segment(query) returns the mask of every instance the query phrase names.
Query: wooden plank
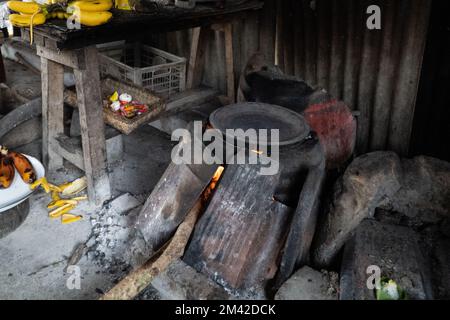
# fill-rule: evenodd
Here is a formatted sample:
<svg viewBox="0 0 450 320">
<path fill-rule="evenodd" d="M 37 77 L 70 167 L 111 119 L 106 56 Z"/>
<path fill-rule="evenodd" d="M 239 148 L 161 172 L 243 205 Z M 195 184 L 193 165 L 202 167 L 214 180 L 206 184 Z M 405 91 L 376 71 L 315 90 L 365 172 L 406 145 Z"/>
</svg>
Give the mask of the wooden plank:
<svg viewBox="0 0 450 320">
<path fill-rule="evenodd" d="M 80 116 L 80 120 L 85 170 L 88 181 L 88 193 L 91 201 L 99 205 L 110 198 L 111 193 L 110 189 L 109 178 L 107 172 L 106 153 L 105 128 L 103 116 L 100 77 L 97 50 L 95 47 L 88 47 L 84 49 L 84 63 L 87 69 L 83 70 L 74 69 L 74 73 L 76 82 L 77 97 Z"/>
<path fill-rule="evenodd" d="M 235 86 L 234 67 L 233 44 L 233 29 L 231 23 L 224 24 L 225 42 L 225 60 L 226 68 L 227 90 L 227 96 L 230 102 L 233 103 L 236 101 Z"/>
<path fill-rule="evenodd" d="M 56 153 L 73 164 L 80 169 L 84 171 L 85 170 L 83 154 L 81 143 L 81 140 L 78 138 L 71 138 L 65 135 L 60 135 L 50 139 L 49 142 L 50 148 Z"/>
<path fill-rule="evenodd" d="M 320 196 L 322 191 L 322 187 L 325 180 L 326 172 L 324 165 L 310 170 L 303 186 L 303 190 L 309 190 L 306 192 L 301 192 L 296 210 L 292 217 L 291 225 L 284 245 L 284 249 L 275 283 L 275 287 L 280 287 L 293 273 L 298 267 L 303 266 L 307 263 L 309 256 L 310 249 L 316 227 Z"/>
<path fill-rule="evenodd" d="M 191 89 L 200 85 L 202 78 L 203 71 L 204 65 L 205 52 L 207 41 L 206 37 L 207 31 L 200 27 L 193 29 L 191 47 L 191 51 L 189 61 L 187 74 L 186 89 Z"/>
<path fill-rule="evenodd" d="M 49 148 L 49 139 L 64 133 L 64 106 L 63 97 L 64 85 L 63 81 L 64 71 L 64 66 L 43 57 L 41 57 L 42 101 L 42 125 L 43 129 L 42 142 L 42 155 L 43 161 L 49 171 L 55 170 L 62 167 L 63 163 L 63 158 Z"/>
<path fill-rule="evenodd" d="M 39 45 L 36 46 L 37 54 L 40 56 L 66 66 L 76 69 L 84 69 L 83 60 L 84 62 L 83 55 L 83 51 L 70 51 L 66 50 L 59 52 L 49 49 Z"/>
</svg>

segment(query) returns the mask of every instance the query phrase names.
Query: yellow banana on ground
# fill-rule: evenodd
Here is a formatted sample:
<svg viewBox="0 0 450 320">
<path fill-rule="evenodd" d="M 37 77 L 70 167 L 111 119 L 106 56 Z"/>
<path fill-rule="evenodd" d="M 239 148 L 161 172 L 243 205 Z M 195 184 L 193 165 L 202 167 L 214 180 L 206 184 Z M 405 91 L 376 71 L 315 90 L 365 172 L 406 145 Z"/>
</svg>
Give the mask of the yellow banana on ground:
<svg viewBox="0 0 450 320">
<path fill-rule="evenodd" d="M 84 217 L 80 215 L 66 214 L 64 214 L 61 219 L 62 224 L 69 224 L 80 220 Z"/>
<path fill-rule="evenodd" d="M 87 179 L 86 177 L 82 177 L 71 182 L 60 185 L 57 187 L 60 189 L 63 196 L 71 196 L 75 195 L 79 193 L 87 188 Z"/>
<path fill-rule="evenodd" d="M 38 13 L 33 15 L 17 14 L 12 14 L 9 16 L 9 20 L 11 24 L 17 27 L 28 27 L 32 24 L 36 26 L 36 25 L 40 25 L 45 23 L 46 19 L 45 15 L 41 13 Z"/>
<path fill-rule="evenodd" d="M 53 219 L 60 217 L 65 214 L 69 212 L 75 208 L 75 205 L 70 204 L 66 204 L 54 210 L 49 213 L 49 217 Z"/>
<path fill-rule="evenodd" d="M 57 191 L 52 191 L 51 195 L 52 201 L 62 200 L 61 199 L 59 195 L 59 192 Z"/>
<path fill-rule="evenodd" d="M 8 1 L 7 3 L 7 7 L 11 10 L 17 12 L 30 15 L 40 11 L 40 7 L 37 3 L 33 2 L 13 1 Z"/>
<path fill-rule="evenodd" d="M 46 193 L 51 193 L 49 192 L 54 191 L 56 190 L 51 190 L 51 187 L 50 187 L 48 182 L 46 178 L 44 177 L 42 177 L 30 185 L 30 188 L 33 190 L 40 186 L 43 188 Z"/>
<path fill-rule="evenodd" d="M 69 10 L 72 9 L 72 10 L 77 9 L 81 11 L 88 12 L 98 12 L 107 11 L 111 9 L 113 5 L 113 4 L 112 0 L 78 0 L 80 1 L 75 1 L 70 3 L 69 6 Z"/>
<path fill-rule="evenodd" d="M 75 200 L 65 199 L 61 199 L 59 200 L 53 201 L 48 204 L 47 207 L 49 209 L 53 209 L 61 207 L 67 205 L 67 204 L 76 206 L 78 203 L 79 202 Z"/>
</svg>

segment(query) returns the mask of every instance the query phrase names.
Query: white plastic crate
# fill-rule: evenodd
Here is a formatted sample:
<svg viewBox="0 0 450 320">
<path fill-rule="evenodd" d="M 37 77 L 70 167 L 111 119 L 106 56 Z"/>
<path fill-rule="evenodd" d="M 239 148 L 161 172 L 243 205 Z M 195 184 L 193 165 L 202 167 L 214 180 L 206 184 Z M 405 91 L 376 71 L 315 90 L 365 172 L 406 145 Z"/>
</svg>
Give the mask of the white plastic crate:
<svg viewBox="0 0 450 320">
<path fill-rule="evenodd" d="M 122 41 L 98 45 L 99 54 L 100 70 L 102 77 L 109 76 L 123 81 L 132 83 L 150 90 L 163 97 L 167 98 L 174 94 L 185 90 L 186 59 L 166 52 L 147 45 L 136 43 L 126 44 Z"/>
</svg>

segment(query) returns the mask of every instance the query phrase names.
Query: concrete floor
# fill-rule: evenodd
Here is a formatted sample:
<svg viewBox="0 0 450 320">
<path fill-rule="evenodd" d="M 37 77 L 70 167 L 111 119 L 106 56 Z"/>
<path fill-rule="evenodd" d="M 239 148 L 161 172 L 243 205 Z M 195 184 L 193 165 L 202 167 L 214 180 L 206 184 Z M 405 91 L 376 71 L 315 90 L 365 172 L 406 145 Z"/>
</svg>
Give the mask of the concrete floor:
<svg viewBox="0 0 450 320">
<path fill-rule="evenodd" d="M 114 272 L 107 266 L 103 265 L 95 257 L 90 259 L 86 253 L 76 265 L 80 267 L 81 279 L 81 288 L 70 290 L 66 284 L 72 274 L 64 272 L 68 259 L 79 244 L 87 242 L 91 235 L 93 228 L 89 218 L 97 215 L 99 210 L 95 210 L 85 203 L 79 206 L 76 211 L 84 216 L 84 220 L 68 225 L 63 225 L 57 220 L 48 219 L 46 205 L 50 200 L 48 195 L 41 192 L 32 196 L 30 200 L 30 211 L 29 215 L 23 224 L 13 232 L 0 240 L 0 299 L 96 299 L 127 272 L 117 272 L 117 267 Z M 139 201 L 143 202 L 158 181 L 170 161 L 170 153 L 173 144 L 168 136 L 149 126 L 144 126 L 133 134 L 124 138 L 125 152 L 124 160 L 114 164 L 110 168 L 110 174 L 114 196 L 118 196 L 126 192 L 134 194 Z M 59 183 L 75 178 L 81 174 L 76 168 L 68 167 L 51 175 L 51 181 Z"/>
</svg>

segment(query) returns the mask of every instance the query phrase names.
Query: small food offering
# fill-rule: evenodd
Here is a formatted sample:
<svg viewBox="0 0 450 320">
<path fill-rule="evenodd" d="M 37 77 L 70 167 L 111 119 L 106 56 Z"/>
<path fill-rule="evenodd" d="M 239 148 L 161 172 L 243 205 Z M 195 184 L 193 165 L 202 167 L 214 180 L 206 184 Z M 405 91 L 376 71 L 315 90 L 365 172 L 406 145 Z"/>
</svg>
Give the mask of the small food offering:
<svg viewBox="0 0 450 320">
<path fill-rule="evenodd" d="M 23 181 L 27 184 L 33 184 L 36 180 L 36 173 L 30 161 L 23 155 L 19 153 L 8 150 L 5 146 L 0 146 L 0 188 L 6 189 L 10 187 L 14 179 L 16 169 Z"/>
<path fill-rule="evenodd" d="M 132 96 L 126 92 L 120 93 L 116 91 L 109 97 L 108 107 L 114 112 L 126 118 L 131 119 L 146 113 L 150 110 L 148 106 L 138 101 L 134 100 Z"/>
</svg>

